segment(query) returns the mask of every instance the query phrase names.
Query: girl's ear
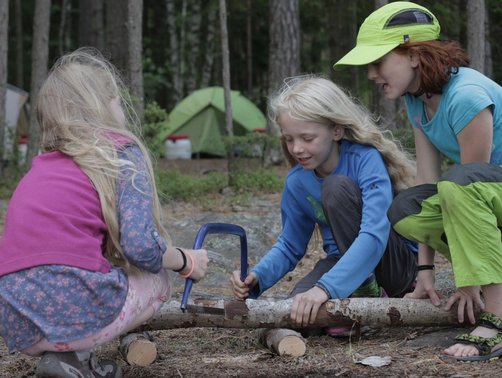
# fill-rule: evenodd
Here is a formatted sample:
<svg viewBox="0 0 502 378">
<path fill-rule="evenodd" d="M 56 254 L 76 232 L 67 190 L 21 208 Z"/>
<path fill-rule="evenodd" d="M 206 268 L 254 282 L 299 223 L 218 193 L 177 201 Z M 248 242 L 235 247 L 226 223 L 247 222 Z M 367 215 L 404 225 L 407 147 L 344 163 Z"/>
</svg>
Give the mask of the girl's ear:
<svg viewBox="0 0 502 378">
<path fill-rule="evenodd" d="M 344 129 L 341 125 L 335 124 L 335 125 L 333 128 L 333 140 L 335 141 L 339 141 L 343 138 L 344 134 Z"/>
<path fill-rule="evenodd" d="M 410 57 L 411 67 L 413 68 L 417 68 L 419 64 L 419 57 L 417 53 L 416 52 L 412 52 L 411 54 L 410 52 Z"/>
</svg>

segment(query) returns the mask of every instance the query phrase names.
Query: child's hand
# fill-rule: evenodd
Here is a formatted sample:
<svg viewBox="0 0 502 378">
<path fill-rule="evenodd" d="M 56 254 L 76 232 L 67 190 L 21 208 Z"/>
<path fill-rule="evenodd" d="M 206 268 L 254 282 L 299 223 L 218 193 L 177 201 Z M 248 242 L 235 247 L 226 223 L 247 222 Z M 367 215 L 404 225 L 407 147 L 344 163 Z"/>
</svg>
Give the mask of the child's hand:
<svg viewBox="0 0 502 378">
<path fill-rule="evenodd" d="M 291 314 L 291 318 L 298 326 L 306 326 L 315 322 L 319 308 L 324 303 L 329 299 L 326 293 L 320 288 L 315 286 L 307 291 L 296 295 L 293 300 Z"/>
<path fill-rule="evenodd" d="M 475 324 L 476 322 L 474 311 L 475 306 L 479 307 L 483 311 L 485 306 L 481 296 L 481 290 L 480 286 L 466 286 L 458 289 L 448 300 L 445 307 L 445 311 L 449 311 L 458 300 L 457 314 L 459 323 L 464 323 L 464 314 L 467 313 L 467 316 L 471 324 Z"/>
<path fill-rule="evenodd" d="M 257 284 L 258 280 L 256 274 L 252 272 L 247 276 L 243 283 L 240 278 L 240 271 L 236 269 L 231 276 L 230 280 L 232 284 L 233 293 L 235 297 L 241 300 L 245 299 L 249 296 L 249 292 L 251 288 L 252 288 Z"/>
<path fill-rule="evenodd" d="M 413 292 L 405 295 L 404 298 L 417 299 L 423 299 L 430 298 L 431 302 L 436 306 L 440 306 L 441 302 L 439 295 L 435 289 L 435 276 L 433 270 L 424 270 L 418 272 L 417 279 L 417 283 L 415 288 Z"/>
<path fill-rule="evenodd" d="M 195 281 L 199 281 L 205 274 L 207 270 L 208 261 L 208 257 L 207 250 L 203 249 L 194 250 L 192 249 L 185 249 L 185 252 L 189 253 L 193 258 L 194 266 L 193 271 L 189 277 Z M 192 269 L 190 261 L 185 271 L 189 271 Z M 186 272 L 181 272 L 184 273 Z"/>
</svg>

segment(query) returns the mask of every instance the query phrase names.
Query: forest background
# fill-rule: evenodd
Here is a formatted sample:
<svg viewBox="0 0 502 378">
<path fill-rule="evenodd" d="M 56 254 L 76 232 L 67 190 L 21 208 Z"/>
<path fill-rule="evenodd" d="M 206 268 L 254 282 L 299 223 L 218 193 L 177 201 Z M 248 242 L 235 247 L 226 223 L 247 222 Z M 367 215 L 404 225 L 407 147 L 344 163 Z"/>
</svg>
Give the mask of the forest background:
<svg viewBox="0 0 502 378">
<path fill-rule="evenodd" d="M 373 10 L 388 2 L 383 0 L 90 0 L 0 0 L 0 104 L 5 100 L 5 84 L 10 83 L 30 93 L 31 104 L 35 103 L 38 90 L 49 68 L 60 55 L 82 46 L 95 46 L 113 61 L 121 71 L 135 99 L 138 112 L 142 117 L 149 105 L 156 104 L 157 113 L 166 117 L 176 104 L 195 89 L 211 86 L 226 86 L 239 91 L 265 112 L 267 97 L 285 77 L 306 73 L 323 73 L 344 87 L 377 115 L 383 128 L 398 129 L 405 127 L 407 122 L 401 101 L 387 101 L 366 77 L 366 67 L 355 67 L 334 71 L 331 65 L 354 46 L 359 26 Z M 441 24 L 441 39 L 459 40 L 470 54 L 473 66 L 498 82 L 502 80 L 502 23 L 502 0 L 415 0 L 434 12 Z M 29 120 L 28 162 L 38 151 L 38 129 L 32 105 Z M 0 126 L 0 147 L 4 138 L 4 128 Z M 0 120 L 4 119 L 4 107 L 0 106 Z"/>
</svg>

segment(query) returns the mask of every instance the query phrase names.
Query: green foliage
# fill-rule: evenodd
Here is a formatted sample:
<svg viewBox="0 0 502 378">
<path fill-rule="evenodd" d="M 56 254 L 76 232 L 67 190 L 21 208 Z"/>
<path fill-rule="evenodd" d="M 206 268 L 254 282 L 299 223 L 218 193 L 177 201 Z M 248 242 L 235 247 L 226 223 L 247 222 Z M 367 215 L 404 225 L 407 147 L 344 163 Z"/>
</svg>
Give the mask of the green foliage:
<svg viewBox="0 0 502 378">
<path fill-rule="evenodd" d="M 167 202 L 173 200 L 179 200 L 188 201 L 198 199 L 205 194 L 217 193 L 226 186 L 228 181 L 226 174 L 219 172 L 213 172 L 203 177 L 197 177 L 183 174 L 176 170 L 168 170 L 166 171 L 156 170 L 155 175 L 156 175 L 157 189 L 163 202 Z"/>
<path fill-rule="evenodd" d="M 236 157 L 256 158 L 258 157 L 263 159 L 265 154 L 269 149 L 280 148 L 280 141 L 278 137 L 263 133 L 254 132 L 252 133 L 248 133 L 244 135 L 235 136 L 226 136 L 224 140 L 226 151 L 229 158 Z"/>
<path fill-rule="evenodd" d="M 160 157 L 164 155 L 164 142 L 158 139 L 158 134 L 164 123 L 168 121 L 169 116 L 166 110 L 162 108 L 155 102 L 151 102 L 146 105 L 144 114 L 143 137 L 153 156 Z"/>
<path fill-rule="evenodd" d="M 281 190 L 284 183 L 282 179 L 276 174 L 274 170 L 262 168 L 257 169 L 259 170 L 248 172 L 242 171 L 233 175 L 232 180 L 232 187 L 238 191 L 246 191 L 251 192 L 255 191 L 272 193 Z"/>
<path fill-rule="evenodd" d="M 0 180 L 0 199 L 9 199 L 20 180 L 24 174 L 22 167 L 18 167 L 16 163 L 5 167 Z"/>
</svg>

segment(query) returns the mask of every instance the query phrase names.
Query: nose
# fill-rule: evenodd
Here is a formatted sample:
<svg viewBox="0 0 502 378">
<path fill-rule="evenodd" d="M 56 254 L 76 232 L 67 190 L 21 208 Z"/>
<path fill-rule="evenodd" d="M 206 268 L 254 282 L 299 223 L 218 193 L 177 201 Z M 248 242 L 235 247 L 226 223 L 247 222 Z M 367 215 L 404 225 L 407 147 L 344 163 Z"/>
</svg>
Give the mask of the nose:
<svg viewBox="0 0 502 378">
<path fill-rule="evenodd" d="M 367 75 L 369 80 L 375 81 L 378 76 L 378 73 L 376 68 L 374 65 L 370 64 L 368 66 L 368 73 Z"/>
<path fill-rule="evenodd" d="M 293 154 L 297 154 L 303 152 L 304 149 L 303 144 L 301 141 L 296 141 L 293 143 L 292 150 Z"/>
</svg>

